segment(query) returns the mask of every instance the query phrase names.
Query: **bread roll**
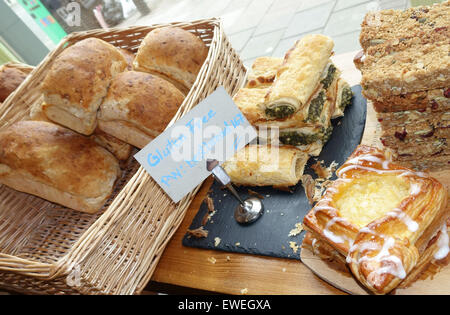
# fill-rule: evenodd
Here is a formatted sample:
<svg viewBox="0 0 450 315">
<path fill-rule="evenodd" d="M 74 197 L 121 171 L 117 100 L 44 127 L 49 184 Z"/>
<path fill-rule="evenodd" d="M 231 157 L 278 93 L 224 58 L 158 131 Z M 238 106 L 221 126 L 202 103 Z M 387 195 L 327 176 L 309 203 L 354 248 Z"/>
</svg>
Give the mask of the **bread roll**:
<svg viewBox="0 0 450 315">
<path fill-rule="evenodd" d="M 110 44 L 95 38 L 87 38 L 67 48 L 56 58 L 43 83 L 42 90 L 44 97 L 43 112 L 50 120 L 86 135 L 90 135 L 95 130 L 97 112 L 102 100 L 106 95 L 108 86 L 113 77 L 120 72 L 124 71 L 127 65 L 125 58 L 119 50 Z"/>
<path fill-rule="evenodd" d="M 0 103 L 4 102 L 9 95 L 16 90 L 19 86 L 26 78 L 27 74 L 16 68 L 10 67 L 6 64 L 0 67 Z"/>
<path fill-rule="evenodd" d="M 120 74 L 113 79 L 107 95 L 101 106 L 98 116 L 98 125 L 99 129 L 125 142 L 133 145 L 139 148 L 143 148 L 153 139 L 163 132 L 178 110 L 184 99 L 184 95 L 174 86 L 169 82 L 154 75 L 142 72 L 133 71 L 129 71 Z"/>
<path fill-rule="evenodd" d="M 91 140 L 70 130 L 52 123 L 39 121 L 20 121 L 0 131 L 0 183 L 20 191 L 38 196 L 50 201 L 82 212 L 93 213 L 100 209 L 113 191 L 114 184 L 120 173 L 119 163 L 114 156 Z"/>
<path fill-rule="evenodd" d="M 132 69 L 133 71 L 133 63 L 135 58 L 135 54 L 132 52 L 128 50 L 121 48 L 120 47 L 120 52 L 122 53 L 126 60 L 127 64 L 127 70 L 131 71 Z"/>
<path fill-rule="evenodd" d="M 172 83 L 186 95 L 191 88 L 208 54 L 208 49 L 201 39 L 190 32 L 176 27 L 166 27 L 156 29 L 147 34 L 138 50 L 134 63 L 134 70 L 143 71 L 159 75 Z"/>
<path fill-rule="evenodd" d="M 127 160 L 130 156 L 132 151 L 132 146 L 104 132 L 97 127 L 91 137 L 95 142 L 106 149 L 114 155 L 118 160 L 123 161 Z"/>
</svg>

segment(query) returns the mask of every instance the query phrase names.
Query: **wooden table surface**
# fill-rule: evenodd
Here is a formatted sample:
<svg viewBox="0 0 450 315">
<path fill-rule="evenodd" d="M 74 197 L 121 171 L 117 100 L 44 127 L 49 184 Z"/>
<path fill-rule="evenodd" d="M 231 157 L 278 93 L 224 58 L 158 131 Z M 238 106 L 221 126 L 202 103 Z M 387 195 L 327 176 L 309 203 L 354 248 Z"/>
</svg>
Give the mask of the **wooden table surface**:
<svg viewBox="0 0 450 315">
<path fill-rule="evenodd" d="M 209 250 L 188 247 L 182 246 L 182 240 L 193 219 L 201 205 L 213 180 L 209 178 L 204 184 L 189 208 L 181 225 L 166 248 L 152 277 L 152 281 L 159 283 L 228 294 L 241 294 L 241 290 L 247 289 L 247 294 L 254 295 L 274 294 L 281 295 L 293 294 L 297 295 L 308 294 L 316 295 L 323 294 L 346 294 L 331 286 L 317 277 L 299 261 L 261 256 Z M 333 61 L 342 72 L 342 76 L 351 86 L 359 84 L 361 77 L 360 73 L 353 64 L 353 58 L 357 52 L 351 52 L 332 57 Z M 369 102 L 367 110 L 367 120 L 362 143 L 379 146 L 377 134 L 379 127 L 373 108 Z M 448 177 L 450 172 L 446 172 L 438 177 L 444 178 Z M 209 261 L 212 256 L 217 261 L 213 264 Z"/>
</svg>

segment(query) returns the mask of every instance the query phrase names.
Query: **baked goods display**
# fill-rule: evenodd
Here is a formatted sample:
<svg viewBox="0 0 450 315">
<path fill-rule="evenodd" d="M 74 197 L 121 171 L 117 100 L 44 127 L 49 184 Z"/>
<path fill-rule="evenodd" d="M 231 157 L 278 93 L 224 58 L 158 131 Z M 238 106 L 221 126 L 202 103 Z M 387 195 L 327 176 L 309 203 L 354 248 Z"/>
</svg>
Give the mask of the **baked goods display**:
<svg viewBox="0 0 450 315">
<path fill-rule="evenodd" d="M 114 184 L 120 173 L 120 166 L 126 167 L 134 147 L 142 148 L 163 131 L 181 106 L 185 97 L 181 91 L 166 79 L 171 75 L 185 84 L 183 89 L 188 90 L 193 83 L 208 53 L 208 49 L 202 41 L 190 32 L 168 26 L 155 31 L 142 42 L 138 60 L 131 51 L 116 47 L 100 39 L 90 38 L 81 40 L 63 50 L 52 63 L 41 86 L 43 102 L 34 102 L 29 112 L 30 120 L 17 123 L 1 131 L 2 148 L 0 157 L 1 169 L 0 182 L 14 189 L 31 194 L 79 211 L 92 213 L 99 210 L 111 194 Z M 150 70 L 150 64 L 154 67 L 163 69 L 163 73 L 150 73 L 133 70 L 134 65 L 147 65 Z M 8 73 L 11 83 L 16 79 Z M 154 44 L 158 42 L 156 51 Z"/>
<path fill-rule="evenodd" d="M 363 51 L 355 59 L 355 63 L 362 73 L 363 95 L 372 101 L 382 128 L 381 142 L 393 152 L 395 160 L 420 170 L 426 169 L 435 170 L 450 167 L 450 149 L 449 145 L 450 109 L 450 32 L 449 26 L 450 14 L 450 0 L 440 4 L 411 8 L 404 11 L 390 10 L 368 13 L 363 21 L 360 40 Z"/>
<path fill-rule="evenodd" d="M 134 69 L 138 71 L 148 72 L 160 76 L 173 84 L 185 94 L 189 92 L 208 54 L 208 49 L 202 40 L 190 32 L 177 27 L 167 27 L 156 29 L 148 33 L 141 43 L 134 62 Z"/>
<path fill-rule="evenodd" d="M 29 73 L 25 73 L 23 70 L 10 66 L 8 63 L 0 66 L 0 103 L 3 103 L 9 95 L 17 89 L 21 83 L 25 80 Z"/>
<path fill-rule="evenodd" d="M 184 95 L 173 85 L 169 82 L 154 75 L 142 72 L 132 71 L 127 71 L 116 76 L 112 81 L 107 95 L 102 103 L 98 116 L 98 128 L 103 131 L 117 138 L 138 148 L 142 148 L 159 135 L 166 127 L 178 110 L 184 99 Z"/>
<path fill-rule="evenodd" d="M 44 97 L 43 112 L 50 120 L 86 135 L 90 135 L 95 130 L 97 111 L 106 94 L 110 82 L 115 75 L 125 70 L 127 63 L 121 52 L 112 45 L 96 38 L 87 38 L 65 49 L 55 60 L 42 85 L 42 90 Z"/>
<path fill-rule="evenodd" d="M 308 155 L 296 148 L 287 146 L 279 147 L 256 145 L 249 145 L 235 154 L 235 156 L 224 163 L 223 167 L 230 177 L 235 185 L 254 186 L 272 186 L 275 188 L 287 188 L 296 184 L 300 181 L 303 174 L 304 168 L 308 159 Z"/>
<path fill-rule="evenodd" d="M 450 210 L 447 206 L 447 191 L 445 187 L 426 173 L 416 172 L 396 164 L 381 150 L 366 146 L 359 146 L 344 164 L 336 172 L 338 179 L 332 183 L 320 200 L 304 218 L 304 228 L 310 233 L 305 244 L 306 248 L 314 249 L 325 258 L 346 262 L 354 277 L 370 291 L 377 294 L 385 294 L 400 286 L 411 282 L 430 262 L 444 259 L 448 254 L 447 220 L 450 216 Z"/>
<path fill-rule="evenodd" d="M 20 121 L 0 131 L 0 183 L 17 190 L 38 196 L 48 200 L 76 210 L 91 213 L 98 211 L 112 193 L 114 185 L 120 174 L 119 164 L 114 156 L 91 140 L 73 131 L 49 122 L 31 121 Z"/>
</svg>

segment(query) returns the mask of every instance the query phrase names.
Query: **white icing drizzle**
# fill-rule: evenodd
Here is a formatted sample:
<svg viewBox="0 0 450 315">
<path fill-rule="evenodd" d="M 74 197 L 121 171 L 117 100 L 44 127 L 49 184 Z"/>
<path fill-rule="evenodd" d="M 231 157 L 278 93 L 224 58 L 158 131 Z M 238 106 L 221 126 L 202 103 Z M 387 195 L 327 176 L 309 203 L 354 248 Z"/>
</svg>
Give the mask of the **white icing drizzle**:
<svg viewBox="0 0 450 315">
<path fill-rule="evenodd" d="M 398 208 L 396 208 L 392 211 L 387 213 L 387 215 L 393 217 L 397 218 L 403 222 L 408 228 L 411 232 L 413 232 L 417 231 L 419 226 L 418 223 L 413 220 L 404 212 L 400 209 Z"/>
<path fill-rule="evenodd" d="M 369 155 L 362 155 L 353 158 L 347 161 L 346 164 L 358 164 L 359 161 L 366 161 L 381 164 L 383 163 L 383 160 L 375 156 Z"/>
<path fill-rule="evenodd" d="M 419 184 L 413 183 L 412 182 L 410 189 L 410 194 L 415 195 L 419 194 L 421 190 L 421 186 Z"/>
<path fill-rule="evenodd" d="M 434 257 L 436 260 L 440 260 L 446 258 L 450 251 L 449 246 L 449 236 L 447 232 L 447 226 L 445 223 L 440 230 L 441 234 L 437 242 L 437 245 L 439 249 L 435 254 Z"/>
<path fill-rule="evenodd" d="M 324 235 L 333 242 L 337 244 L 342 244 L 346 241 L 351 245 L 349 246 L 353 245 L 353 240 L 345 235 L 340 236 L 335 234 L 328 229 L 337 222 L 348 222 L 344 219 L 339 217 L 335 217 L 329 221 L 325 227 L 323 231 Z"/>
<path fill-rule="evenodd" d="M 364 256 L 357 260 L 358 264 L 365 261 L 371 262 L 375 262 L 380 264 L 387 261 L 392 263 L 377 269 L 373 271 L 369 274 L 367 278 L 368 280 L 373 279 L 376 275 L 385 274 L 390 274 L 398 278 L 403 279 L 406 277 L 406 272 L 403 266 L 401 259 L 394 255 L 391 255 L 389 251 L 395 244 L 395 239 L 391 237 L 386 238 L 382 237 L 385 239 L 383 246 L 377 255 L 373 257 Z M 374 245 L 364 244 L 364 243 L 353 247 L 353 250 L 358 249 L 369 249 L 375 246 Z M 347 257 L 347 261 L 352 260 Z M 371 242 L 364 242 L 367 243 L 373 243 Z M 374 248 L 378 249 L 379 247 Z"/>
<path fill-rule="evenodd" d="M 340 176 L 344 173 L 352 169 L 361 169 L 378 173 L 378 174 L 391 173 L 403 173 L 406 171 L 402 170 L 386 170 L 388 169 L 382 170 L 371 167 L 364 166 L 358 165 L 352 164 L 354 165 L 350 165 L 343 168 L 338 171 L 338 176 Z"/>
</svg>

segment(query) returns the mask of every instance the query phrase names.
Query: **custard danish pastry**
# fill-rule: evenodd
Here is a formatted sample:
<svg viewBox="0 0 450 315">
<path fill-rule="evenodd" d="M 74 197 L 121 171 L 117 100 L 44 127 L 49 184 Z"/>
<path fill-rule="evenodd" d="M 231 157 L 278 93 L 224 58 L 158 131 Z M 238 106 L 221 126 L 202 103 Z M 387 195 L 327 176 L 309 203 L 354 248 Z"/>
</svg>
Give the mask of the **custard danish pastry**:
<svg viewBox="0 0 450 315">
<path fill-rule="evenodd" d="M 359 146 L 344 165 L 336 172 L 338 178 L 326 191 L 324 195 L 304 219 L 304 226 L 317 239 L 329 245 L 346 258 L 347 263 L 355 278 L 371 291 L 377 294 L 388 293 L 402 283 L 423 261 L 424 255 L 430 255 L 429 248 L 430 241 L 445 230 L 446 222 L 450 215 L 450 210 L 447 206 L 447 192 L 443 185 L 425 173 L 415 172 L 392 163 L 379 149 L 366 146 Z M 431 247 L 435 249 L 435 254 L 439 248 Z"/>
</svg>

